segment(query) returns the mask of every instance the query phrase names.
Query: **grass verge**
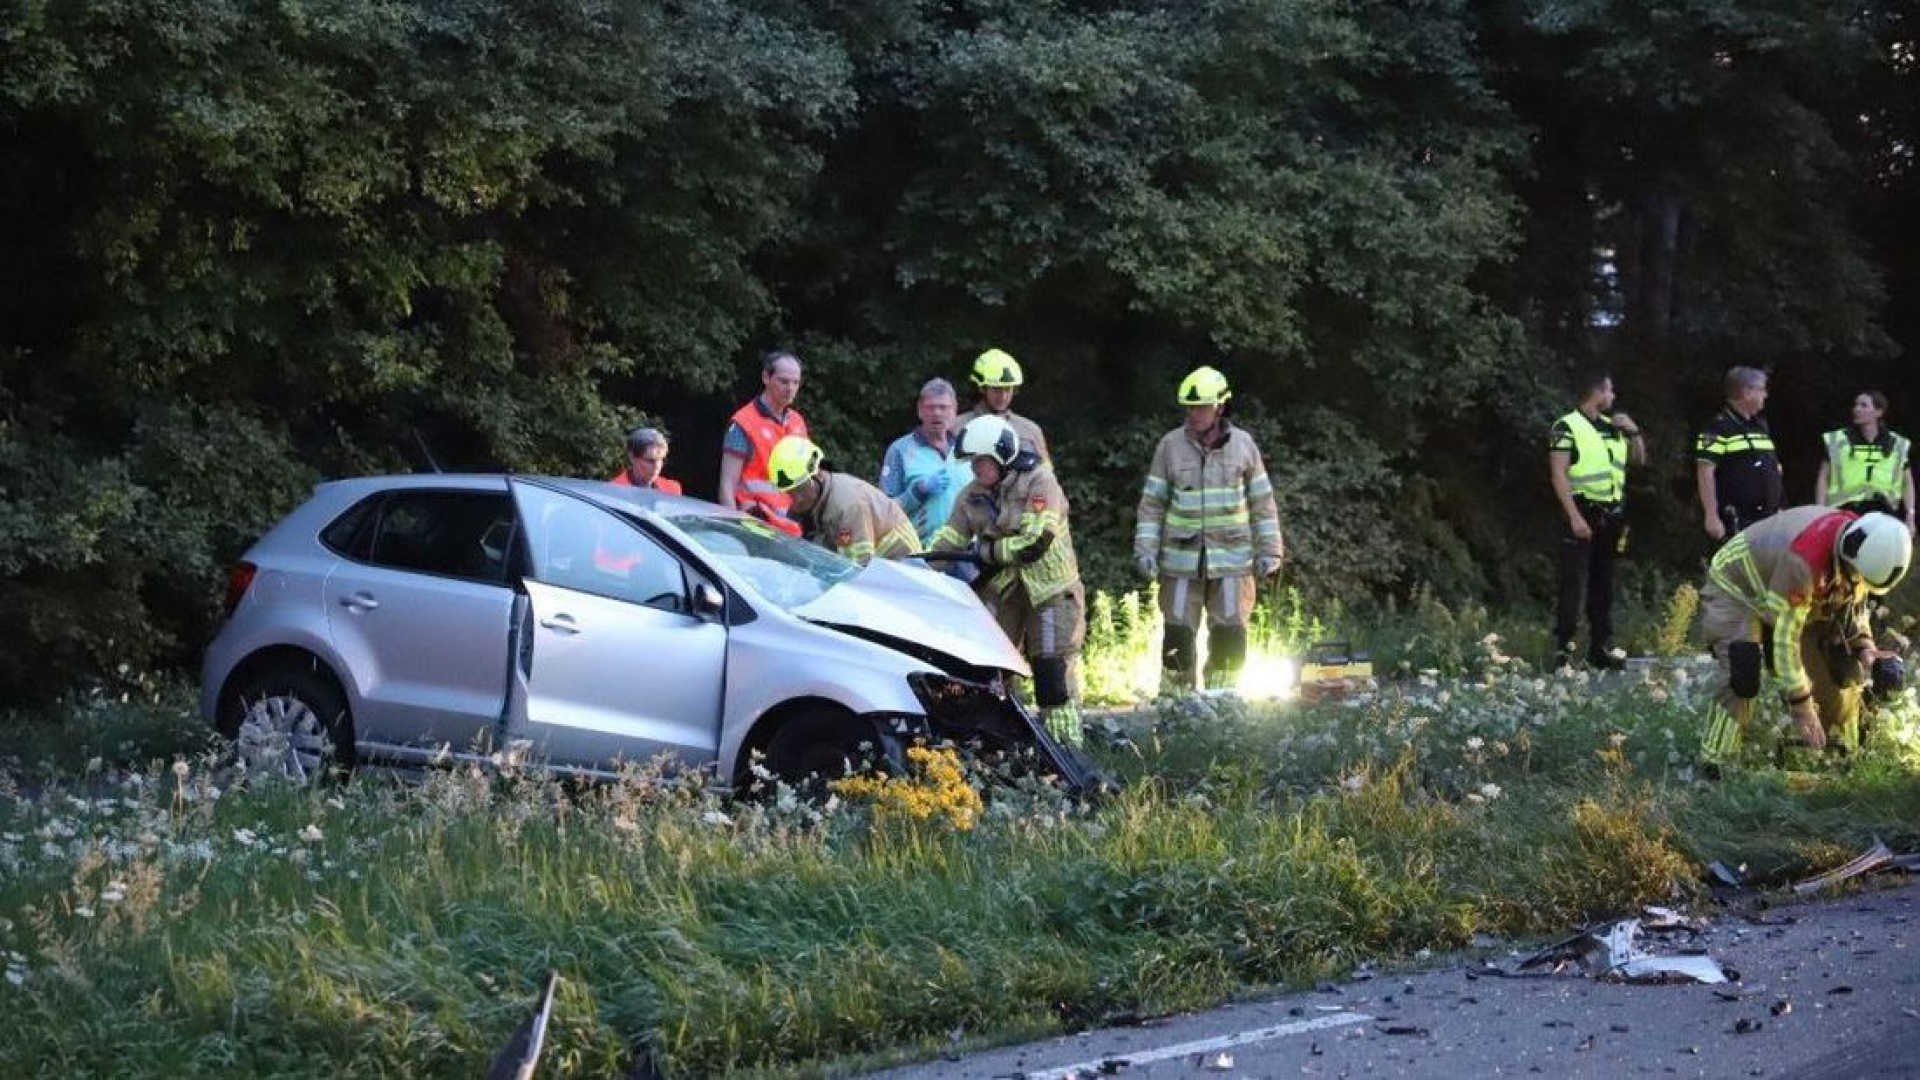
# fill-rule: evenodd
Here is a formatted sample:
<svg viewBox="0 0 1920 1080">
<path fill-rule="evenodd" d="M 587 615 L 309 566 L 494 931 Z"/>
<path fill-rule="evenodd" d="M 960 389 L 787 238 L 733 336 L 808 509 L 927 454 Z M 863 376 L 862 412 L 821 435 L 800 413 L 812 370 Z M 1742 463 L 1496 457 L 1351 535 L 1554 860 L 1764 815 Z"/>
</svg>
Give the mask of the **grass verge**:
<svg viewBox="0 0 1920 1080">
<path fill-rule="evenodd" d="M 255 782 L 203 758 L 171 761 L 0 802 L 0 1073 L 54 1075 L 475 1076 L 520 1023 L 548 969 L 563 977 L 542 1076 L 617 1076 L 644 1046 L 669 1075 L 803 1075 L 946 1049 L 953 1040 L 995 1042 L 1216 1002 L 1251 988 L 1342 973 L 1358 962 L 1464 945 L 1473 934 L 1529 935 L 1690 893 L 1704 859 L 1728 858 L 1776 880 L 1837 861 L 1876 833 L 1898 847 L 1920 843 L 1920 738 L 1911 699 L 1880 727 L 1871 751 L 1845 773 L 1785 775 L 1758 768 L 1706 786 L 1690 775 L 1702 680 L 1684 666 L 1625 681 L 1536 677 L 1497 659 L 1474 681 L 1411 680 L 1365 702 L 1247 708 L 1228 698 L 1174 700 L 1109 763 L 1132 781 L 1123 794 L 1094 808 L 976 773 L 964 783 L 988 794 L 983 810 L 955 798 L 952 774 L 927 772 L 925 800 L 735 803 L 640 770 L 621 783 L 581 792 L 535 777 L 453 772 L 410 787 L 360 781 L 311 792 Z M 890 813 L 922 803 L 966 812 Z"/>
</svg>

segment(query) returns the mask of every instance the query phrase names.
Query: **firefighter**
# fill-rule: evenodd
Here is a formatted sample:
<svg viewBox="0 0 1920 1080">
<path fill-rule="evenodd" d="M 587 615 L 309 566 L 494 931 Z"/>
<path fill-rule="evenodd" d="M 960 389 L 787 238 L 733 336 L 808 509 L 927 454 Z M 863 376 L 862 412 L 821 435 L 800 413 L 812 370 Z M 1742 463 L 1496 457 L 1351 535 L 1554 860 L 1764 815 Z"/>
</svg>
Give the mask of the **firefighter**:
<svg viewBox="0 0 1920 1080">
<path fill-rule="evenodd" d="M 1911 532 L 1915 524 L 1915 489 L 1909 454 L 1909 440 L 1884 428 L 1887 398 L 1878 390 L 1865 390 L 1854 396 L 1851 425 L 1824 434 L 1825 456 L 1816 478 L 1816 491 L 1823 504 L 1862 513 L 1880 511 L 1901 518 Z"/>
<path fill-rule="evenodd" d="M 1004 421 L 1015 429 L 1024 447 L 1033 451 L 1042 462 L 1051 463 L 1050 453 L 1043 431 L 1034 421 L 1011 411 L 1011 402 L 1024 381 L 1022 368 L 1012 356 L 996 347 L 981 353 L 974 361 L 970 379 L 980 394 L 977 404 L 956 421 L 962 427 L 975 418 L 992 415 Z"/>
<path fill-rule="evenodd" d="M 1611 376 L 1597 373 L 1584 381 L 1580 406 L 1556 420 L 1551 430 L 1549 454 L 1550 480 L 1568 527 L 1559 547 L 1559 591 L 1555 629 L 1557 668 L 1570 662 L 1583 600 L 1589 627 L 1588 659 L 1595 668 L 1620 667 L 1623 663 L 1610 655 L 1614 562 L 1626 538 L 1625 483 L 1627 464 L 1644 465 L 1647 459 L 1642 431 L 1624 412 L 1614 412 L 1615 392 Z"/>
<path fill-rule="evenodd" d="M 1768 423 L 1761 414 L 1768 394 L 1768 375 L 1753 367 L 1737 366 L 1728 370 L 1724 383 L 1726 404 L 1696 439 L 1696 482 L 1706 534 L 1718 543 L 1778 511 L 1782 501 L 1783 473 Z"/>
<path fill-rule="evenodd" d="M 1285 551 L 1273 492 L 1261 455 L 1250 434 L 1232 425 L 1223 412 L 1232 392 L 1224 375 L 1210 366 L 1193 370 L 1179 385 L 1176 401 L 1187 410 L 1184 424 L 1160 439 L 1139 501 L 1134 546 L 1135 563 L 1144 577 L 1157 578 L 1164 625 L 1161 654 L 1163 682 L 1180 691 L 1192 690 L 1199 625 L 1205 616 L 1209 643 L 1204 676 L 1209 687 L 1235 686 L 1247 652 L 1247 626 L 1256 595 L 1256 577 L 1269 577 L 1279 571 Z"/>
<path fill-rule="evenodd" d="M 1749 726 L 1765 667 L 1772 667 L 1803 744 L 1816 749 L 1830 745 L 1843 752 L 1856 747 L 1864 674 L 1883 654 L 1876 649 L 1867 622 L 1868 597 L 1889 591 L 1903 578 L 1911 559 L 1911 534 L 1899 520 L 1880 512 L 1859 515 L 1822 506 L 1802 506 L 1783 511 L 1736 534 L 1714 555 L 1702 599 L 1703 628 L 1729 675 L 1702 741 L 1703 762 L 1715 769 L 1731 761 Z"/>
<path fill-rule="evenodd" d="M 768 458 L 776 442 L 789 435 L 807 436 L 809 432 L 803 416 L 793 405 L 801 384 L 801 362 L 791 352 L 773 351 L 762 357 L 763 392 L 734 412 L 724 438 L 716 502 L 751 513 L 795 537 L 802 531 L 789 515 L 790 497 L 773 485 L 768 477 Z"/>
<path fill-rule="evenodd" d="M 960 432 L 960 453 L 969 460 L 974 479 L 962 492 L 946 524 L 936 533 L 932 547 L 935 551 L 973 551 L 983 569 L 973 586 L 1009 638 L 1028 658 L 1033 669 L 1034 697 L 1050 733 L 1061 743 L 1077 747 L 1084 741 L 1078 704 L 1078 657 L 1084 638 L 1085 595 L 1070 534 L 1068 502 L 1049 465 L 1027 446 L 1012 425 L 995 415 L 972 419 Z"/>
<path fill-rule="evenodd" d="M 666 494 L 679 495 L 683 493 L 680 483 L 661 474 L 670 448 L 667 437 L 659 428 L 642 427 L 631 430 L 626 439 L 628 466 L 608 480 L 615 485 L 656 490 Z"/>
<path fill-rule="evenodd" d="M 791 497 L 790 513 L 808 539 L 864 566 L 875 558 L 898 559 L 920 554 L 921 546 L 912 524 L 901 507 L 877 488 L 855 476 L 833 473 L 822 468 L 822 451 L 805 436 L 789 436 L 780 440 L 769 455 L 768 474 L 774 486 Z"/>
</svg>

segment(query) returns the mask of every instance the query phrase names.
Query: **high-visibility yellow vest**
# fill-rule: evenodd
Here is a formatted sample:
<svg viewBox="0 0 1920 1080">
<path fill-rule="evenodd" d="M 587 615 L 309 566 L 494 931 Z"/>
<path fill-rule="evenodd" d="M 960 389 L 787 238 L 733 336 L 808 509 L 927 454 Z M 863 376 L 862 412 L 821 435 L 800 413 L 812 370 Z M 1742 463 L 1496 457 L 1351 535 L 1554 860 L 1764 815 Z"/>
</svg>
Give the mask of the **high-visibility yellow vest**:
<svg viewBox="0 0 1920 1080">
<path fill-rule="evenodd" d="M 1881 439 L 1870 442 L 1857 441 L 1854 428 L 1848 427 L 1827 432 L 1824 436 L 1829 468 L 1825 502 L 1829 505 L 1840 506 L 1879 497 L 1895 508 L 1904 502 L 1904 487 L 1909 455 L 1909 440 L 1890 432 L 1884 432 Z"/>
<path fill-rule="evenodd" d="M 1574 410 L 1561 418 L 1574 440 L 1576 453 L 1569 467 L 1568 480 L 1574 495 L 1590 502 L 1608 504 L 1620 502 L 1624 496 L 1627 449 L 1627 438 L 1616 429 L 1606 436 L 1580 411 Z"/>
</svg>

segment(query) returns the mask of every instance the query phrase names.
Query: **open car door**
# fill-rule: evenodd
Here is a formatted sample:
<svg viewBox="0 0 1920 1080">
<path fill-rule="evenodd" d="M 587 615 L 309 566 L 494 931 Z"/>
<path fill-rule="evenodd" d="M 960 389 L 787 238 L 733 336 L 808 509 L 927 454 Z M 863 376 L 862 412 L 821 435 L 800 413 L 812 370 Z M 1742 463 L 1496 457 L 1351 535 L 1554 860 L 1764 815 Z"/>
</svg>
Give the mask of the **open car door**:
<svg viewBox="0 0 1920 1080">
<path fill-rule="evenodd" d="M 728 634 L 723 622 L 696 614 L 691 577 L 679 558 L 632 521 L 568 494 L 515 478 L 510 484 L 527 544 L 528 563 L 522 584 L 528 600 L 519 663 L 525 682 L 525 721 L 511 736 L 531 740 L 534 757 L 555 765 L 610 770 L 623 761 L 646 761 L 665 753 L 689 765 L 704 765 L 718 754 Z"/>
</svg>

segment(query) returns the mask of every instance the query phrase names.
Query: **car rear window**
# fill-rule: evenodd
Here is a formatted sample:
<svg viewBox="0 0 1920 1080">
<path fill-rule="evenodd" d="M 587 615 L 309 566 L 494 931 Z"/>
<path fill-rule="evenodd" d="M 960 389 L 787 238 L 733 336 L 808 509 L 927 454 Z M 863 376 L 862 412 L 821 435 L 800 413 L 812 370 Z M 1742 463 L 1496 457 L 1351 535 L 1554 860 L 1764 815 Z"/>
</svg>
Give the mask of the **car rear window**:
<svg viewBox="0 0 1920 1080">
<path fill-rule="evenodd" d="M 516 518 L 511 500 L 505 493 L 425 491 L 390 492 L 379 503 L 372 527 L 356 526 L 344 552 L 363 561 L 390 568 L 506 585 L 508 568 Z M 366 534 L 369 542 L 363 546 L 357 543 Z"/>
<path fill-rule="evenodd" d="M 330 549 L 346 557 L 364 561 L 372 535 L 371 527 L 376 519 L 376 512 L 382 496 L 376 495 L 362 500 L 338 517 L 321 532 L 322 543 Z"/>
</svg>

